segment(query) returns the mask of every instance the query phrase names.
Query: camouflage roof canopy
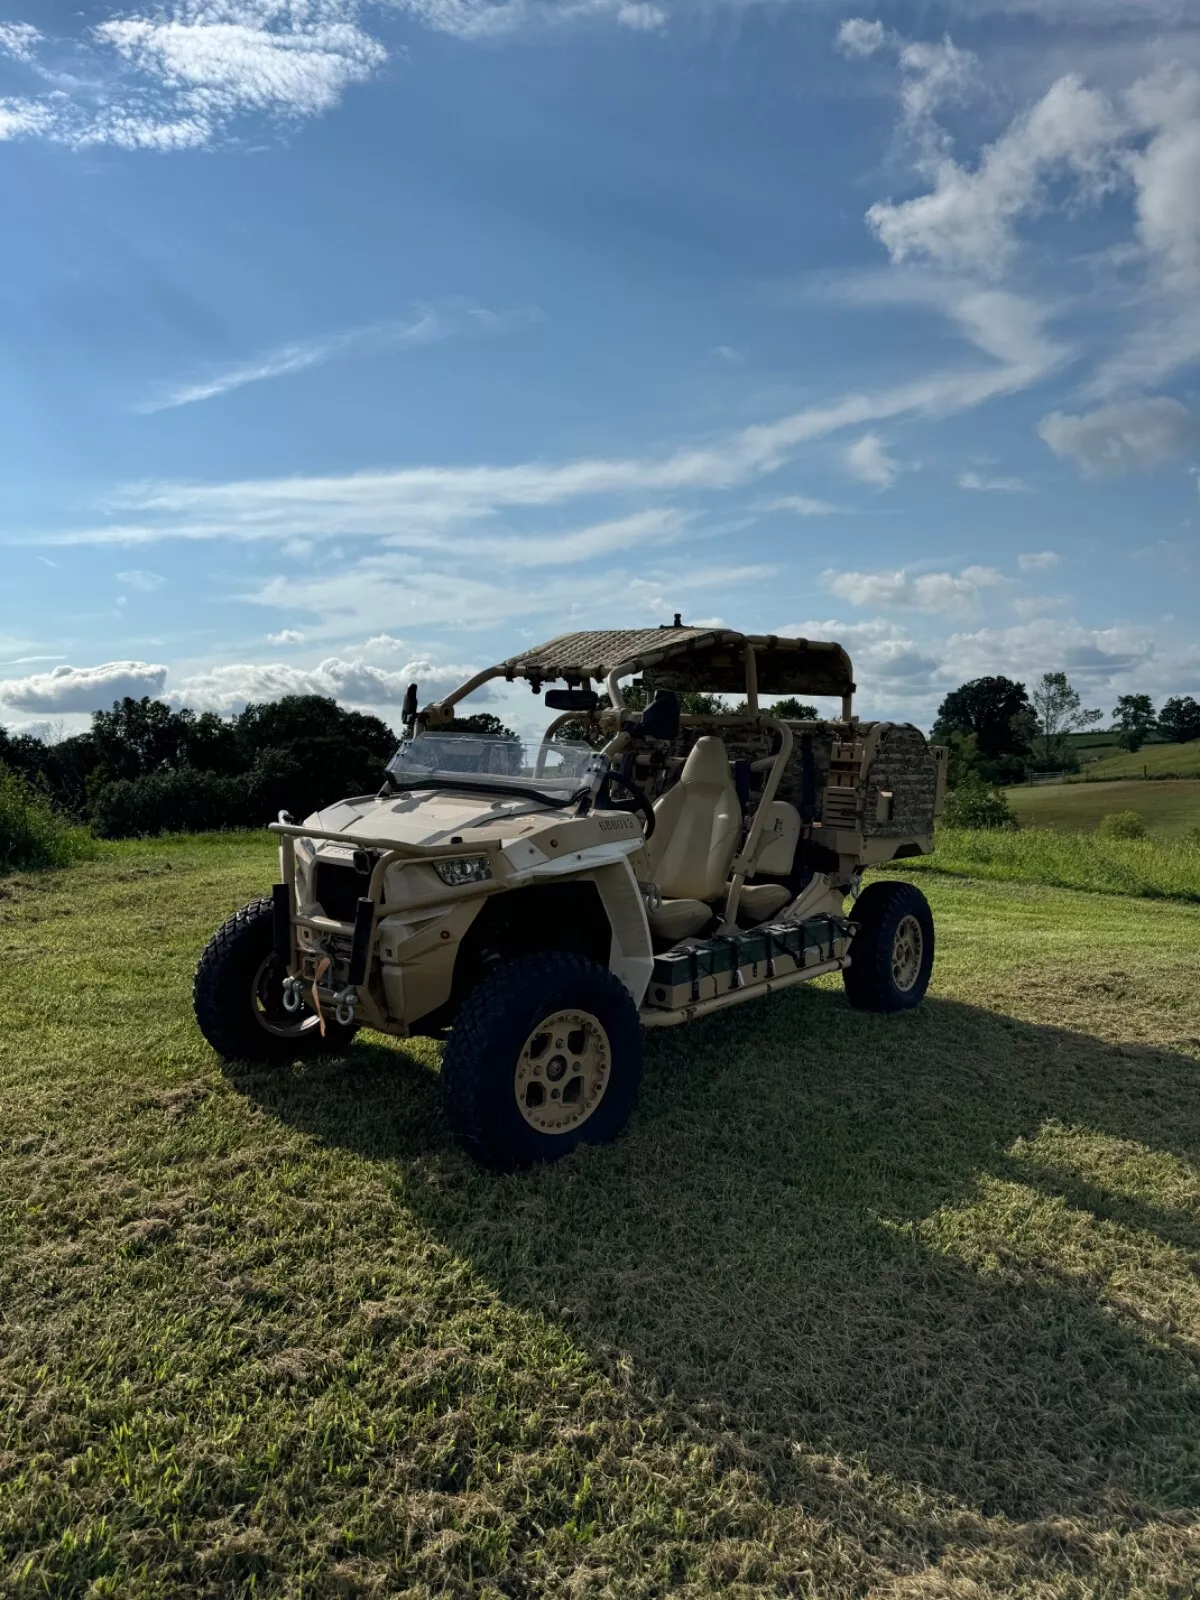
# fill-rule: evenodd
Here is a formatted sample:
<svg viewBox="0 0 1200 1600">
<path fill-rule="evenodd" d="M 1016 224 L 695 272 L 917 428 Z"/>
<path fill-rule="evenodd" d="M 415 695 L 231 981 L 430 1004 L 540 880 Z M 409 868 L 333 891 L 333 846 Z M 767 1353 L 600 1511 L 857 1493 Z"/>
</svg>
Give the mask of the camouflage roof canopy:
<svg viewBox="0 0 1200 1600">
<path fill-rule="evenodd" d="M 853 672 L 848 654 L 836 644 L 772 636 L 745 636 L 729 630 L 679 627 L 636 630 L 588 632 L 565 635 L 517 655 L 501 665 L 506 678 L 523 677 L 535 682 L 605 680 L 615 668 L 624 673 L 642 673 L 648 688 L 732 694 L 745 694 L 746 674 L 743 646 L 748 643 L 755 649 L 759 695 L 845 696 L 854 693 Z"/>
</svg>

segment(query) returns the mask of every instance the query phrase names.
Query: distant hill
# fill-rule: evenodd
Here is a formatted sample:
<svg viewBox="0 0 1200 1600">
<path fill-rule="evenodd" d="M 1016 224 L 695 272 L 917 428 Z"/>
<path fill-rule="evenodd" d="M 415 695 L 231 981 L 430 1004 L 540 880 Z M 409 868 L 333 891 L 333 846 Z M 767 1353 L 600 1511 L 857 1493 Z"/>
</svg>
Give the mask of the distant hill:
<svg viewBox="0 0 1200 1600">
<path fill-rule="evenodd" d="M 1182 744 L 1161 743 L 1148 744 L 1139 751 L 1131 753 L 1115 747 L 1084 756 L 1082 774 L 1088 781 L 1149 777 L 1155 779 L 1200 778 L 1200 740 Z"/>
<path fill-rule="evenodd" d="M 1107 730 L 1094 731 L 1068 735 L 1068 741 L 1073 749 L 1079 754 L 1099 752 L 1105 750 L 1120 750 L 1117 733 Z M 1167 742 L 1156 732 L 1147 737 L 1147 745 L 1163 744 Z"/>
<path fill-rule="evenodd" d="M 1092 832 L 1105 815 L 1130 810 L 1139 813 L 1151 833 L 1178 836 L 1200 826 L 1200 779 L 1146 783 L 1139 780 L 1059 784 L 1040 787 L 1020 787 L 1007 790 L 1007 799 L 1021 826 L 1085 832 Z"/>
</svg>

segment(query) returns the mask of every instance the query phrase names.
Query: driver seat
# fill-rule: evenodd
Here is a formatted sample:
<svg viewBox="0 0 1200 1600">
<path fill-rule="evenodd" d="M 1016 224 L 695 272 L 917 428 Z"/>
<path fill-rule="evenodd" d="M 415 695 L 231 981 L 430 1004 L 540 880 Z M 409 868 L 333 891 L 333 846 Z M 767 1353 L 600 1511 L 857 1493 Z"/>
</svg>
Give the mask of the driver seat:
<svg viewBox="0 0 1200 1600">
<path fill-rule="evenodd" d="M 696 934 L 713 918 L 714 904 L 725 897 L 729 871 L 738 847 L 742 828 L 742 813 L 723 739 L 708 736 L 699 738 L 688 757 L 679 780 L 655 804 L 656 829 L 646 846 L 650 877 L 664 897 L 659 909 L 648 914 L 654 936 L 674 942 Z"/>
</svg>

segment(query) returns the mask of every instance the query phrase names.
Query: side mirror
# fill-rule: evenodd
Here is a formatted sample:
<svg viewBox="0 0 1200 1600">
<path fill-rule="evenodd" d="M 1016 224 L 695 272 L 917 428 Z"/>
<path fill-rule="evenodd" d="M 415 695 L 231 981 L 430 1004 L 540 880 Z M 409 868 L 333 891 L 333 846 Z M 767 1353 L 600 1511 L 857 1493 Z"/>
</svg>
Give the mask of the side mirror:
<svg viewBox="0 0 1200 1600">
<path fill-rule="evenodd" d="M 414 683 L 409 686 L 404 698 L 402 710 L 402 723 L 411 730 L 416 720 L 418 709 L 418 686 Z"/>
<path fill-rule="evenodd" d="M 543 700 L 548 709 L 563 712 L 577 712 L 590 715 L 596 711 L 600 703 L 600 696 L 592 689 L 567 689 L 563 690 L 547 690 Z"/>
</svg>

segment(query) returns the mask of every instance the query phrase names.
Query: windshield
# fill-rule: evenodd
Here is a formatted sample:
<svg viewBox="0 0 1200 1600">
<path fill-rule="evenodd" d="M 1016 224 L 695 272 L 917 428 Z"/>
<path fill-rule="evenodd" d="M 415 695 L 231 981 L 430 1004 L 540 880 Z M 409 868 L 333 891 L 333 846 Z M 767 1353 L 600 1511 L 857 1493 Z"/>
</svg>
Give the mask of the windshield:
<svg viewBox="0 0 1200 1600">
<path fill-rule="evenodd" d="M 456 732 L 423 732 L 403 742 L 387 769 L 399 787 L 421 783 L 424 787 L 439 780 L 494 789 L 534 790 L 556 799 L 568 799 L 592 786 L 595 778 L 607 765 L 606 759 L 584 744 L 571 742 L 525 743 L 514 737 Z"/>
</svg>

